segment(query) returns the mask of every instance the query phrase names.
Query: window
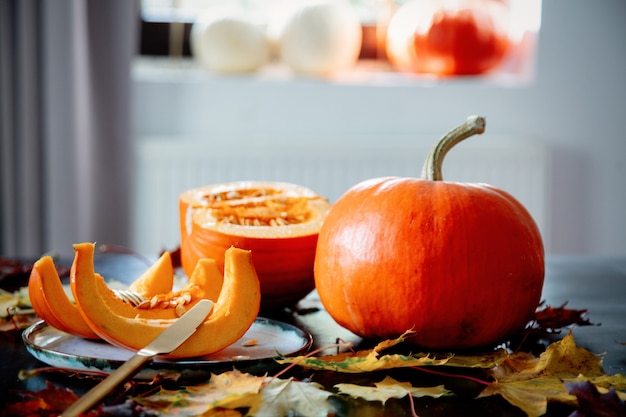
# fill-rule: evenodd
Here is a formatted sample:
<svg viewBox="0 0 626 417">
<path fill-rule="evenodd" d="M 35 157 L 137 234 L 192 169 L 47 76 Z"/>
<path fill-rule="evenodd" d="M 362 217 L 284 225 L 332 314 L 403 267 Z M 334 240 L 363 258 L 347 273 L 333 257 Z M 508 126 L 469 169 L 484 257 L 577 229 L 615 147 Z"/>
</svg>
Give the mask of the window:
<svg viewBox="0 0 626 417">
<path fill-rule="evenodd" d="M 277 12 L 285 1 L 292 3 L 297 0 L 141 0 L 141 39 L 140 56 L 151 56 L 192 57 L 190 45 L 190 35 L 192 26 L 197 17 L 210 8 L 238 6 L 264 16 Z M 541 22 L 541 0 L 500 0 L 507 3 L 511 15 L 509 33 L 515 41 L 504 62 L 493 75 L 497 78 L 507 81 L 516 80 L 526 81 L 532 78 L 534 72 L 536 44 Z M 356 9 L 361 22 L 363 40 L 359 56 L 359 72 L 383 72 L 388 75 L 397 71 L 397 66 L 392 65 L 387 58 L 385 48 L 381 44 L 379 27 L 381 11 L 390 5 L 397 11 L 408 0 L 351 0 L 350 2 Z"/>
</svg>

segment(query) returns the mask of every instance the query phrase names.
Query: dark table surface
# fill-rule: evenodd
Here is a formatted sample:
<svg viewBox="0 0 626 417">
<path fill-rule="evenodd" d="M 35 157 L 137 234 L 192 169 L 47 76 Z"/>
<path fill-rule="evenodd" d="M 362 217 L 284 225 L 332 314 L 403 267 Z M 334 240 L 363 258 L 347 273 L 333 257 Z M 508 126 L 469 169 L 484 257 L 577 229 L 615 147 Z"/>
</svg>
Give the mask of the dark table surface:
<svg viewBox="0 0 626 417">
<path fill-rule="evenodd" d="M 555 307 L 567 303 L 567 308 L 588 310 L 588 318 L 595 326 L 575 326 L 572 331 L 577 344 L 597 354 L 604 354 L 603 364 L 607 374 L 626 373 L 626 257 L 568 256 L 552 256 L 547 258 L 546 271 L 543 299 L 547 304 Z M 18 371 L 45 366 L 26 351 L 19 332 L 0 333 L 0 406 L 10 397 L 9 393 L 15 390 L 42 390 L 48 381 L 58 386 L 66 387 L 81 393 L 87 388 L 85 381 L 73 376 L 59 376 L 54 373 L 46 373 L 22 381 L 18 377 Z M 262 315 L 296 324 L 312 333 L 315 347 L 325 346 L 336 342 L 337 338 L 358 344 L 360 339 L 338 326 L 321 307 L 315 293 L 312 293 L 295 308 Z M 421 416 L 434 415 L 505 415 L 520 416 L 524 414 L 504 401 L 494 397 L 480 401 L 461 397 L 451 399 L 416 399 L 417 414 Z M 126 281 L 134 279 L 145 267 L 145 263 L 132 256 L 111 255 L 98 257 L 95 269 L 108 278 Z M 411 415 L 406 401 L 390 400 L 384 405 L 354 400 L 340 406 L 337 415 L 388 416 Z M 550 406 L 549 415 L 569 415 L 571 409 Z M 321 383 L 333 385 L 334 380 L 332 374 L 317 373 Z"/>
</svg>

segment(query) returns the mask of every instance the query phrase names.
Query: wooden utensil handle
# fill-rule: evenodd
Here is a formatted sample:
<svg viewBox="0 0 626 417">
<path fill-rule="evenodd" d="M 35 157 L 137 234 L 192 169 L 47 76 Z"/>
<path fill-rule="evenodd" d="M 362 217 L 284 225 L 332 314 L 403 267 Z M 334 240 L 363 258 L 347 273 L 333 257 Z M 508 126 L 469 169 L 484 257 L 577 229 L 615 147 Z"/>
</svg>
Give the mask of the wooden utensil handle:
<svg viewBox="0 0 626 417">
<path fill-rule="evenodd" d="M 140 369 L 142 365 L 152 359 L 152 356 L 148 356 L 139 354 L 135 354 L 112 373 L 89 391 L 71 406 L 62 413 L 60 417 L 76 417 L 90 409 L 100 401 L 108 394 L 118 386 L 134 375 Z"/>
</svg>

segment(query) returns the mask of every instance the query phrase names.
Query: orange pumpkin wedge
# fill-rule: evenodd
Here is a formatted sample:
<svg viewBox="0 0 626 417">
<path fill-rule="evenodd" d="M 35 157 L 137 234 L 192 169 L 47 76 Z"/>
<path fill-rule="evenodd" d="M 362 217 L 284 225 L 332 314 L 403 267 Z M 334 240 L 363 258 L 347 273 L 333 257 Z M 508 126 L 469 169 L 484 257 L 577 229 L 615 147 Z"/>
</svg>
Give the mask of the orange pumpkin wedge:
<svg viewBox="0 0 626 417">
<path fill-rule="evenodd" d="M 173 285 L 174 271 L 170 252 L 165 251 L 156 262 L 151 265 L 143 274 L 131 283 L 128 289 L 130 291 L 139 293 L 145 298 L 151 298 L 156 295 L 166 293 L 171 290 Z"/>
<path fill-rule="evenodd" d="M 52 326 L 58 328 L 62 326 L 52 313 L 48 304 L 44 302 L 42 294 L 41 274 L 39 270 L 34 267 L 33 268 L 29 277 L 28 286 L 28 291 L 30 302 L 37 315 L 43 320 Z"/>
<path fill-rule="evenodd" d="M 30 276 L 28 285 L 29 297 L 36 313 L 45 321 L 52 326 L 67 333 L 85 338 L 98 338 L 98 336 L 89 326 L 82 316 L 76 305 L 68 297 L 65 291 L 51 256 L 44 256 L 35 262 Z"/>
<path fill-rule="evenodd" d="M 300 300 L 314 288 L 313 266 L 319 230 L 330 208 L 328 201 L 311 190 L 298 185 L 278 182 L 243 181 L 204 186 L 183 192 L 179 198 L 179 215 L 181 239 L 181 261 L 183 269 L 187 275 L 191 274 L 198 260 L 205 257 L 215 259 L 222 270 L 225 251 L 232 246 L 252 251 L 253 260 L 261 285 L 261 310 L 285 307 Z"/>
<path fill-rule="evenodd" d="M 102 338 L 112 344 L 134 350 L 139 350 L 148 344 L 176 319 L 170 314 L 177 309 L 159 305 L 147 310 L 158 313 L 152 319 L 137 316 L 141 309 L 124 302 L 115 296 L 102 277 L 95 273 L 93 260 L 94 246 L 91 242 L 74 245 L 75 255 L 70 275 L 71 288 L 82 315 L 93 330 Z M 174 358 L 203 356 L 223 349 L 241 338 L 252 324 L 257 316 L 260 303 L 260 290 L 258 278 L 252 263 L 250 251 L 231 248 L 225 252 L 224 280 L 212 313 L 191 337 L 182 345 L 168 356 Z M 202 290 L 196 286 L 198 292 L 192 292 L 190 302 L 184 306 L 189 308 L 199 301 Z M 212 276 L 210 272 L 190 274 L 198 279 Z M 211 265 L 210 261 L 199 265 Z"/>
</svg>

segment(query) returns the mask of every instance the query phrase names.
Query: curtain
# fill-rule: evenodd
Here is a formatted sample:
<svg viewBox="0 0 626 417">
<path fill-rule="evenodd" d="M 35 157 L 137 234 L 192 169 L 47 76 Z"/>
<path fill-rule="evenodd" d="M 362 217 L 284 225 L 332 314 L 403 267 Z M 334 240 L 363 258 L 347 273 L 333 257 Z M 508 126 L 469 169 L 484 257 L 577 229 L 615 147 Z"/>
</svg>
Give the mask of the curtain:
<svg viewBox="0 0 626 417">
<path fill-rule="evenodd" d="M 84 241 L 129 245 L 132 202 L 131 84 L 130 77 L 131 62 L 137 50 L 138 3 L 126 0 L 101 1 L 95 0 L 0 0 L 0 255 L 15 257 L 34 257 L 49 251 L 70 256 L 73 243 Z"/>
</svg>

